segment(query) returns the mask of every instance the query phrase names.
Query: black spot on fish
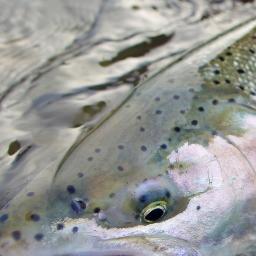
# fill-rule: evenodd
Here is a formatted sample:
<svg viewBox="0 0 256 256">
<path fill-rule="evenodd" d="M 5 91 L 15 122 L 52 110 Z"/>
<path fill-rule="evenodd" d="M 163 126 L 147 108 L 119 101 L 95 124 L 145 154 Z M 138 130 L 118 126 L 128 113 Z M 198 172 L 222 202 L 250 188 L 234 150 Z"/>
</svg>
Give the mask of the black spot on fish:
<svg viewBox="0 0 256 256">
<path fill-rule="evenodd" d="M 99 213 L 101 209 L 99 207 L 95 207 L 97 208 L 94 208 L 94 213 Z"/>
<path fill-rule="evenodd" d="M 245 90 L 244 86 L 240 85 L 239 87 L 241 90 Z"/>
<path fill-rule="evenodd" d="M 27 196 L 30 197 L 34 196 L 34 192 L 29 192 L 28 191 Z"/>
<path fill-rule="evenodd" d="M 225 58 L 221 56 L 219 56 L 219 60 L 223 62 L 225 61 Z"/>
<path fill-rule="evenodd" d="M 167 145 L 166 144 L 162 144 L 161 146 L 160 144 L 160 148 L 164 150 L 167 149 Z"/>
<path fill-rule="evenodd" d="M 159 102 L 157 101 L 160 101 L 160 97 L 156 97 L 155 100 L 155 101 Z"/>
<path fill-rule="evenodd" d="M 199 204 L 196 208 L 198 210 L 202 209 L 201 208 Z"/>
<path fill-rule="evenodd" d="M 143 145 L 141 147 L 141 151 L 146 152 L 147 151 L 147 147 Z"/>
<path fill-rule="evenodd" d="M 9 216 L 7 215 L 9 214 L 4 214 L 0 216 L 0 222 L 3 223 L 7 221 Z"/>
<path fill-rule="evenodd" d="M 31 214 L 30 216 L 30 220 L 36 222 L 40 221 L 40 216 L 37 214 Z"/>
<path fill-rule="evenodd" d="M 196 120 L 192 120 L 191 123 L 192 125 L 196 126 L 198 123 L 198 121 Z"/>
<path fill-rule="evenodd" d="M 173 99 L 177 100 L 181 97 L 179 95 L 175 95 L 174 94 Z"/>
<path fill-rule="evenodd" d="M 78 226 L 77 228 L 76 226 L 72 228 L 72 231 L 74 234 L 78 232 Z"/>
<path fill-rule="evenodd" d="M 234 103 L 235 101 L 235 99 L 233 98 L 229 98 L 228 101 L 230 103 Z"/>
<path fill-rule="evenodd" d="M 140 115 L 136 117 L 138 120 L 141 120 L 141 116 Z"/>
<path fill-rule="evenodd" d="M 143 195 L 139 197 L 139 201 L 142 203 L 145 203 L 147 200 L 147 196 L 145 195 Z"/>
<path fill-rule="evenodd" d="M 228 84 L 232 83 L 231 82 L 229 79 L 225 79 L 225 82 Z"/>
<path fill-rule="evenodd" d="M 144 127 L 140 127 L 140 131 L 143 132 L 145 131 L 145 128 Z"/>
<path fill-rule="evenodd" d="M 215 135 L 214 136 L 218 134 L 218 133 L 219 132 L 215 131 L 210 132 L 213 134 L 211 135 Z"/>
<path fill-rule="evenodd" d="M 237 69 L 237 72 L 240 74 L 244 74 L 246 72 L 244 70 L 240 68 L 241 69 Z"/>
<path fill-rule="evenodd" d="M 16 230 L 12 232 L 12 236 L 15 241 L 17 241 L 21 239 L 21 232 L 18 230 Z"/>
<path fill-rule="evenodd" d="M 162 114 L 162 111 L 160 110 L 156 110 L 155 114 L 156 113 L 158 115 Z"/>
<path fill-rule="evenodd" d="M 252 49 L 249 49 L 250 53 L 254 54 L 256 52 Z"/>
<path fill-rule="evenodd" d="M 37 241 L 41 241 L 44 237 L 45 236 L 41 233 L 37 233 L 34 237 L 35 240 Z"/>
<path fill-rule="evenodd" d="M 221 74 L 220 73 L 220 71 L 218 70 L 214 70 L 214 74 L 217 75 Z"/>
<path fill-rule="evenodd" d="M 118 145 L 118 149 L 123 150 L 124 148 L 124 146 L 122 145 Z"/>
<path fill-rule="evenodd" d="M 58 223 L 56 227 L 58 231 L 59 230 L 63 230 L 64 228 L 64 224 L 62 223 Z"/>
<path fill-rule="evenodd" d="M 212 102 L 213 105 L 217 105 L 218 104 L 218 100 L 216 99 L 215 98 Z"/>
<path fill-rule="evenodd" d="M 220 84 L 220 81 L 216 80 L 212 81 L 216 84 Z"/>
<path fill-rule="evenodd" d="M 174 127 L 174 131 L 176 132 L 180 132 L 181 130 L 181 128 L 179 127 Z"/>
<path fill-rule="evenodd" d="M 87 157 L 89 158 L 86 160 L 91 161 L 93 160 L 93 157 Z"/>
<path fill-rule="evenodd" d="M 95 153 L 100 153 L 101 151 L 101 149 L 100 148 L 96 148 L 95 151 Z"/>
<path fill-rule="evenodd" d="M 181 115 L 182 114 L 185 114 L 187 112 L 184 110 L 180 110 Z"/>
<path fill-rule="evenodd" d="M 169 198 L 170 198 L 171 195 L 169 191 L 167 190 L 165 194 L 166 197 Z"/>
<path fill-rule="evenodd" d="M 72 185 L 68 185 L 67 188 L 68 193 L 73 194 L 77 191 L 76 190 L 74 186 Z"/>
<path fill-rule="evenodd" d="M 121 166 L 119 166 L 116 168 L 120 171 L 123 171 L 125 169 Z"/>
<path fill-rule="evenodd" d="M 198 111 L 203 112 L 204 112 L 204 107 L 200 106 L 199 108 L 198 106 Z"/>
</svg>

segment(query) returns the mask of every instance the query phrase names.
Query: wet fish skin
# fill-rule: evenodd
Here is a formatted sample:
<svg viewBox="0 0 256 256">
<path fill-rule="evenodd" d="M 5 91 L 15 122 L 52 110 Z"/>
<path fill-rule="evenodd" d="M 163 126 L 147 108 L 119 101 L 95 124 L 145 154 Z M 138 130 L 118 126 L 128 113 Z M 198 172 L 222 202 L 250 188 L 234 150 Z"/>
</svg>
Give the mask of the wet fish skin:
<svg viewBox="0 0 256 256">
<path fill-rule="evenodd" d="M 189 199 L 202 193 L 207 193 L 219 186 L 210 182 L 209 174 L 217 176 L 218 171 L 216 158 L 208 149 L 218 135 L 225 143 L 232 144 L 228 136 L 243 137 L 247 131 L 243 126 L 243 120 L 248 116 L 254 116 L 254 95 L 249 83 L 254 81 L 255 56 L 252 51 L 256 51 L 254 42 L 255 28 L 249 34 L 216 57 L 212 49 L 221 51 L 223 46 L 213 46 L 208 50 L 203 48 L 149 81 L 138 89 L 132 98 L 109 119 L 94 131 L 71 152 L 60 166 L 55 176 L 49 171 L 42 175 L 30 188 L 26 194 L 22 193 L 5 209 L 1 211 L 0 247 L 8 255 L 13 255 L 23 247 L 32 252 L 40 249 L 39 254 L 46 255 L 52 251 L 65 252 L 72 248 L 86 254 L 96 242 L 88 225 L 88 233 L 74 232 L 74 227 L 86 224 L 91 226 L 94 219 L 99 226 L 98 230 L 111 234 L 121 232 L 115 227 L 122 228 L 123 232 L 136 229 L 141 224 L 140 211 L 153 200 L 165 200 L 168 204 L 168 211 L 162 223 L 174 221 L 177 213 L 191 211 Z M 80 199 L 87 205 L 82 212 L 74 211 L 72 205 L 73 199 Z M 193 171 L 193 182 L 189 185 L 183 174 Z M 87 239 L 82 246 L 75 234 Z M 50 247 L 44 250 L 41 243 L 45 243 Z M 134 242 L 141 241 L 141 247 L 146 246 L 139 238 Z M 168 248 L 168 242 L 163 251 L 163 256 Z M 234 59 L 242 66 L 236 67 Z M 27 193 L 34 191 L 36 196 Z M 209 172 L 204 170 L 209 165 Z M 208 162 L 213 162 L 212 168 Z M 222 60 L 224 54 L 226 59 Z M 194 151 L 196 155 L 191 155 Z"/>
<path fill-rule="evenodd" d="M 248 78 L 252 84 L 255 59 L 253 43 L 255 30 L 237 44 L 228 49 L 215 59 L 199 69 L 199 73 L 193 74 L 194 80 L 189 82 L 182 78 L 182 70 L 177 70 L 176 77 L 171 76 L 175 82 L 168 83 L 165 77 L 157 79 L 158 85 L 154 81 L 140 88 L 133 98 L 114 116 L 100 127 L 71 153 L 57 172 L 54 182 L 56 200 L 64 203 L 60 206 L 66 216 L 70 214 L 70 210 L 66 203 L 70 201 L 70 195 L 67 191 L 69 186 L 75 189 L 74 195 L 88 202 L 88 207 L 82 217 L 93 218 L 94 209 L 101 209 L 102 221 L 98 218 L 98 223 L 110 227 L 126 227 L 140 224 L 141 220 L 137 217 L 145 205 L 140 202 L 141 196 L 148 196 L 146 203 L 156 200 L 165 200 L 169 202 L 170 210 L 166 217 L 173 217 L 174 207 L 185 209 L 179 205 L 185 196 L 190 197 L 204 190 L 205 186 L 195 191 L 188 191 L 178 188 L 169 177 L 168 171 L 170 167 L 166 158 L 169 154 L 187 141 L 207 146 L 213 135 L 217 133 L 221 136 L 234 135 L 241 136 L 244 131 L 239 123 L 239 118 L 252 110 L 248 107 L 248 102 L 253 105 L 252 99 L 254 95 L 255 86 L 248 85 Z M 75 164 L 78 170 L 84 173 L 84 177 L 79 181 L 70 171 Z M 238 64 L 246 58 L 246 64 Z M 169 193 L 171 198 L 165 197 L 164 193 Z M 235 62 L 231 55 L 235 54 Z M 203 107 L 204 111 L 200 111 L 199 107 Z M 161 85 L 161 91 L 156 89 Z M 116 126 L 121 128 L 115 131 Z M 222 60 L 224 54 L 226 60 Z M 242 57 L 238 56 L 243 52 Z M 246 78 L 242 78 L 247 74 Z"/>
</svg>

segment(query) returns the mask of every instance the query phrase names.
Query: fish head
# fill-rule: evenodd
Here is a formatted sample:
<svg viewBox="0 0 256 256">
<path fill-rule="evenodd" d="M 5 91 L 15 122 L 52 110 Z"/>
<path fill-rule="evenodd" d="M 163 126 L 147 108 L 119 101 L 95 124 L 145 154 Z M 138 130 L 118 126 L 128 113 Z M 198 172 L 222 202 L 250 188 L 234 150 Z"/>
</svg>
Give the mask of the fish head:
<svg viewBox="0 0 256 256">
<path fill-rule="evenodd" d="M 82 142 L 69 152 L 67 157 L 60 166 L 54 178 L 53 188 L 55 201 L 65 206 L 65 214 L 58 213 L 55 218 L 68 216 L 81 226 L 81 230 L 88 230 L 89 226 L 93 227 L 102 242 L 98 243 L 101 253 L 105 253 L 107 248 L 127 249 L 133 255 L 131 248 L 135 248 L 135 255 L 147 252 L 158 255 L 201 255 L 201 252 L 218 251 L 212 248 L 225 247 L 226 255 L 247 250 L 252 245 L 238 242 L 246 239 L 255 231 L 245 223 L 256 223 L 248 203 L 255 195 L 255 156 L 254 152 L 255 108 L 254 88 L 252 80 L 252 70 L 255 70 L 255 28 L 242 39 L 227 49 L 223 48 L 223 40 L 211 44 L 208 49 L 185 58 L 177 65 L 155 77 L 136 91 L 130 101 L 122 106 L 109 121 L 104 123 Z M 74 210 L 73 198 L 85 200 L 87 207 L 82 211 Z M 74 176 L 74 165 L 77 173 L 82 173 L 80 179 Z M 211 60 L 205 61 L 205 55 L 210 55 Z M 228 42 L 234 41 L 233 36 L 229 36 Z M 216 58 L 216 51 L 220 53 Z"/>
<path fill-rule="evenodd" d="M 142 86 L 112 115 L 93 130 L 70 150 L 58 168 L 42 172 L 1 211 L 0 220 L 0 247 L 4 255 L 76 255 L 141 255 L 145 254 L 158 255 L 198 255 L 208 246 L 212 248 L 217 244 L 226 246 L 228 252 L 227 240 L 232 240 L 231 248 L 238 248 L 240 238 L 252 233 L 254 224 L 248 227 L 247 223 L 256 224 L 253 212 L 244 202 L 255 194 L 255 101 L 248 78 L 252 82 L 252 72 L 244 79 L 247 69 L 255 70 L 255 58 L 247 48 L 255 38 L 255 30 L 233 46 L 234 52 L 229 49 L 213 60 L 210 64 L 203 65 L 201 59 L 210 52 L 204 48 L 184 56 L 173 67 L 161 72 Z M 215 57 L 215 52 L 223 42 L 212 43 L 209 47 Z M 221 85 L 225 80 L 226 72 L 236 74 L 228 78 L 232 85 Z M 210 76 L 217 67 L 221 70 L 217 73 L 219 87 L 216 88 L 215 77 Z M 220 57 L 228 52 L 229 61 L 228 70 L 222 62 L 226 60 Z M 250 63 L 241 71 L 234 63 L 243 64 Z M 246 82 L 244 87 L 240 88 L 235 82 Z M 170 77 L 176 81 L 170 83 Z M 181 107 L 187 111 L 181 113 Z M 243 45 L 243 50 L 236 50 Z"/>
<path fill-rule="evenodd" d="M 104 186 L 100 186 L 92 191 L 88 189 L 83 190 L 78 194 L 70 194 L 66 192 L 70 187 L 72 185 L 65 184 L 63 190 L 54 191 L 55 195 L 63 194 L 56 199 L 62 207 L 66 207 L 70 216 L 82 218 L 95 218 L 99 224 L 108 227 L 125 227 L 134 226 L 140 224 L 147 224 L 165 219 L 175 215 L 188 203 L 188 201 L 183 192 L 179 190 L 176 184 L 175 185 L 167 172 L 165 175 L 158 176 L 132 182 L 111 186 L 110 187 L 113 177 L 109 177 L 109 181 L 106 176 L 104 180 L 108 185 L 104 190 Z M 84 183 L 85 188 L 90 184 Z M 86 180 L 91 183 L 90 179 Z"/>
</svg>

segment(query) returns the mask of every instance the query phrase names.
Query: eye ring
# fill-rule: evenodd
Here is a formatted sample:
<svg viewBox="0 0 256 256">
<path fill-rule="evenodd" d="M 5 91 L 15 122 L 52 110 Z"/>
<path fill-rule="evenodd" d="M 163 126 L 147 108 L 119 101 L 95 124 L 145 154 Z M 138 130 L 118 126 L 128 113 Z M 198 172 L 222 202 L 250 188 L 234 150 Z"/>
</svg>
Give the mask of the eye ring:
<svg viewBox="0 0 256 256">
<path fill-rule="evenodd" d="M 142 211 L 140 215 L 141 222 L 152 223 L 159 221 L 167 212 L 167 202 L 165 201 L 155 201 L 146 206 Z"/>
</svg>

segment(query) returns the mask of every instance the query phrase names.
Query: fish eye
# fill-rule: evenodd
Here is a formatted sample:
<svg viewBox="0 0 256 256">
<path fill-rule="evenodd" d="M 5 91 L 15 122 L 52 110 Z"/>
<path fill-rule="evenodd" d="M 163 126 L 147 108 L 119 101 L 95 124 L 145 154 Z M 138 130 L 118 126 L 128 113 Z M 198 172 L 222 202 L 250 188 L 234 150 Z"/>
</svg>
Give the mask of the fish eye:
<svg viewBox="0 0 256 256">
<path fill-rule="evenodd" d="M 142 222 L 151 223 L 159 221 L 167 212 L 167 202 L 163 201 L 156 201 L 151 203 L 144 208 L 141 213 L 141 220 Z"/>
</svg>

